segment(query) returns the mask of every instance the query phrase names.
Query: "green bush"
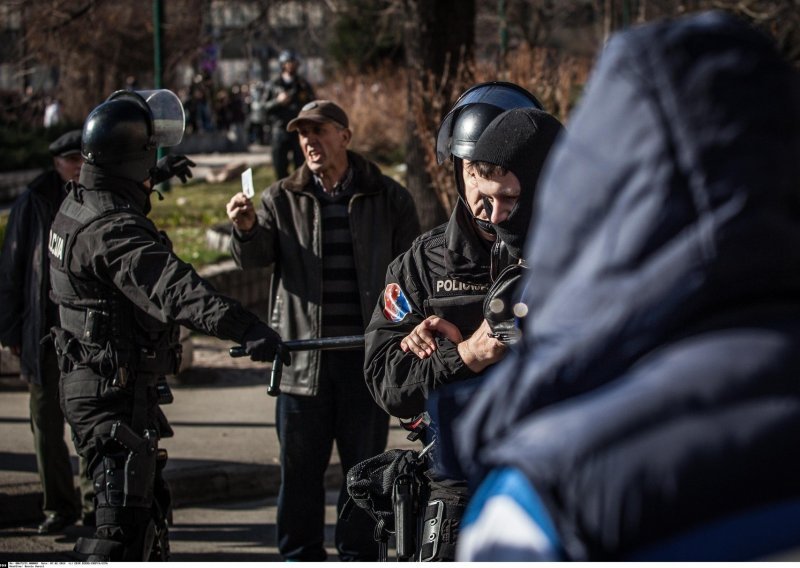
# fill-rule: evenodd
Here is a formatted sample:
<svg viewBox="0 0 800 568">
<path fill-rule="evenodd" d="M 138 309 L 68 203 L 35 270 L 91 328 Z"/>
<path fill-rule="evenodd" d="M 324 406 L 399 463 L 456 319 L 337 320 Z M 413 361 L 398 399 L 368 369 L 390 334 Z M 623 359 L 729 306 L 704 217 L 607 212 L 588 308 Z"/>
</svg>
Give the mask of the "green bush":
<svg viewBox="0 0 800 568">
<path fill-rule="evenodd" d="M 82 126 L 73 124 L 63 124 L 49 129 L 39 128 L 33 129 L 0 125 L 0 146 L 4 149 L 0 156 L 0 171 L 9 171 L 29 169 L 46 168 L 51 164 L 51 158 L 48 149 L 49 144 L 64 133 Z"/>
</svg>

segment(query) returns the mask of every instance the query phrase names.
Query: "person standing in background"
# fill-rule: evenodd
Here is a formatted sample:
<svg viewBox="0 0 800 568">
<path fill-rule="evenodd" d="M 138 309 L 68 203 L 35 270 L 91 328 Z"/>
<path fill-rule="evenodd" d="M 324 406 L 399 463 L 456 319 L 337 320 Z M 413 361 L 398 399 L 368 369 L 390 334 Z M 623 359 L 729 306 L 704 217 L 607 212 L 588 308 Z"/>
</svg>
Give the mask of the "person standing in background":
<svg viewBox="0 0 800 568">
<path fill-rule="evenodd" d="M 298 73 L 300 62 L 298 56 L 290 50 L 285 50 L 279 55 L 280 74 L 275 80 L 268 84 L 265 95 L 265 107 L 271 127 L 271 145 L 273 165 L 277 179 L 283 179 L 289 175 L 289 154 L 296 171 L 303 164 L 304 158 L 296 133 L 287 130 L 287 126 L 298 114 L 304 105 L 315 99 L 315 93 L 309 82 Z"/>
<path fill-rule="evenodd" d="M 47 255 L 48 233 L 55 215 L 67 192 L 64 184 L 78 179 L 82 164 L 80 152 L 81 130 L 73 130 L 56 139 L 49 147 L 54 166 L 36 178 L 16 201 L 11 211 L 0 260 L 0 341 L 19 357 L 22 378 L 29 383 L 31 423 L 38 470 L 43 492 L 43 511 L 46 517 L 37 529 L 40 534 L 58 533 L 77 520 L 82 509 L 84 526 L 94 525 L 94 493 L 91 482 L 86 475 L 86 460 L 81 458 L 79 463 L 82 499 L 82 508 L 76 496 L 68 449 L 64 439 L 64 416 L 59 403 L 59 369 L 52 343 L 40 344 L 41 340 L 58 321 L 57 308 L 49 298 L 50 285 Z"/>
</svg>

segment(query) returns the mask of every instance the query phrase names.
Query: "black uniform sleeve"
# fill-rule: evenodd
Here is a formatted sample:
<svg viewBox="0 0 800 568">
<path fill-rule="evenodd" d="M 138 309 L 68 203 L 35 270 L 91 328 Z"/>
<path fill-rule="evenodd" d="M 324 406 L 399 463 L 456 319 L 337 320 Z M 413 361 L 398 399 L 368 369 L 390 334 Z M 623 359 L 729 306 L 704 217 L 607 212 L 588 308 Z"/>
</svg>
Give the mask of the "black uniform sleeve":
<svg viewBox="0 0 800 568">
<path fill-rule="evenodd" d="M 376 402 L 390 414 L 402 418 L 412 417 L 424 411 L 429 393 L 440 385 L 471 376 L 472 372 L 463 363 L 454 344 L 444 339 L 438 340 L 438 348 L 429 358 L 421 359 L 411 353 L 404 353 L 400 347 L 401 340 L 426 318 L 422 301 L 429 295 L 421 284 L 414 259 L 414 247 L 392 262 L 387 270 L 386 287 L 378 302 L 366 332 L 365 377 L 368 388 Z M 387 309 L 387 298 L 392 296 L 390 289 L 394 285 L 398 286 L 408 304 L 409 312 L 402 317 L 398 315 L 393 317 L 392 301 Z"/>
<path fill-rule="evenodd" d="M 26 192 L 18 200 L 10 211 L 0 258 L 0 328 L 0 342 L 6 346 L 22 346 L 22 325 L 25 308 L 25 277 L 27 264 L 31 262 L 30 237 L 31 225 L 34 221 L 30 193 Z"/>
<path fill-rule="evenodd" d="M 81 233 L 80 238 L 93 246 L 74 246 L 73 251 L 82 251 L 91 258 L 79 258 L 79 253 L 75 252 L 74 262 L 92 262 L 94 273 L 115 287 L 142 310 L 162 322 L 173 321 L 194 330 L 221 338 L 241 342 L 248 328 L 258 321 L 258 317 L 246 310 L 236 301 L 219 293 L 207 282 L 198 275 L 191 265 L 181 261 L 161 239 L 154 227 L 135 217 L 125 218 L 115 216 L 113 220 L 104 219 L 92 224 Z"/>
</svg>

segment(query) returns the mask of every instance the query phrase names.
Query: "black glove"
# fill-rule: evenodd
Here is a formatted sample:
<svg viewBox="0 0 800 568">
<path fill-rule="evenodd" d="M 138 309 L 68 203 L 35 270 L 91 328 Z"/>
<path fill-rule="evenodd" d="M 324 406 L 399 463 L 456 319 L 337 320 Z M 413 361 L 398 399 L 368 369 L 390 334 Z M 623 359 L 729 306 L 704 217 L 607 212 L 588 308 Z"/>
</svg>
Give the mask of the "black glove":
<svg viewBox="0 0 800 568">
<path fill-rule="evenodd" d="M 489 324 L 495 338 L 506 344 L 513 344 L 521 339 L 521 330 L 517 321 L 520 316 L 514 314 L 514 306 L 518 301 L 520 291 L 519 287 L 526 270 L 521 264 L 514 264 L 507 267 L 501 271 L 485 296 L 483 305 L 484 317 Z"/>
<path fill-rule="evenodd" d="M 154 168 L 150 171 L 153 185 L 156 185 L 176 176 L 184 183 L 193 176 L 190 167 L 194 167 L 196 164 L 184 155 L 167 155 L 159 160 Z"/>
<path fill-rule="evenodd" d="M 261 321 L 250 327 L 244 337 L 242 342 L 246 353 L 250 356 L 253 361 L 273 361 L 277 352 L 285 366 L 291 364 L 291 354 L 282 342 L 278 333 Z"/>
</svg>

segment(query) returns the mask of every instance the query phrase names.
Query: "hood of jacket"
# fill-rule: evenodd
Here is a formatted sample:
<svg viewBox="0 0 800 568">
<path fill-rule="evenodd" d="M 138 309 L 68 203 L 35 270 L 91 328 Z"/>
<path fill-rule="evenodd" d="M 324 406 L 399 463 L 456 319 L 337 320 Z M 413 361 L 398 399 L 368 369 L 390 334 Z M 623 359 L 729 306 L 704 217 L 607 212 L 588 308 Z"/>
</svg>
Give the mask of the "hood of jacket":
<svg viewBox="0 0 800 568">
<path fill-rule="evenodd" d="M 150 196 L 151 192 L 142 185 L 131 180 L 107 174 L 103 169 L 85 163 L 81 169 L 79 180 L 80 185 L 91 191 L 108 191 L 120 197 L 132 205 L 137 211 L 146 216 L 151 209 Z"/>
</svg>

